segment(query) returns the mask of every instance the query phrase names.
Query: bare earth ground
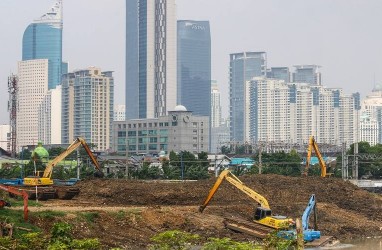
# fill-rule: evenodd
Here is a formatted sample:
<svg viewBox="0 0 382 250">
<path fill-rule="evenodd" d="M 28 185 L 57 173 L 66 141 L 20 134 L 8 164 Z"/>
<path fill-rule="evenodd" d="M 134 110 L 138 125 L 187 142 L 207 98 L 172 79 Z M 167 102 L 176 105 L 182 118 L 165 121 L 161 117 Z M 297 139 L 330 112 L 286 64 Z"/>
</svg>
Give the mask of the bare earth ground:
<svg viewBox="0 0 382 250">
<path fill-rule="evenodd" d="M 250 219 L 257 204 L 247 196 L 227 182 L 223 182 L 221 186 L 202 215 L 197 209 L 203 202 L 216 179 L 212 178 L 208 180 L 180 182 L 123 180 L 107 179 L 95 179 L 82 181 L 75 185 L 80 188 L 81 192 L 79 196 L 70 201 L 58 200 L 45 201 L 43 207 L 30 207 L 31 212 L 38 210 L 48 210 L 67 211 L 66 215 L 60 218 L 46 219 L 31 216 L 32 223 L 44 228 L 48 231 L 51 225 L 55 222 L 64 220 L 73 224 L 76 237 L 98 238 L 106 247 L 119 247 L 125 249 L 144 249 L 150 242 L 150 238 L 157 233 L 173 229 L 199 234 L 204 242 L 209 237 L 229 237 L 235 240 L 248 241 L 255 238 L 223 228 L 223 217 L 235 216 Z M 268 201 L 274 214 L 286 215 L 293 218 L 301 217 L 311 195 L 315 193 L 318 206 L 318 226 L 322 235 L 333 235 L 340 239 L 358 238 L 370 236 L 382 236 L 382 202 L 381 195 L 370 193 L 340 179 L 313 177 L 287 177 L 275 175 L 253 175 L 239 177 L 245 184 L 265 197 Z M 90 223 L 78 214 L 92 215 Z"/>
</svg>

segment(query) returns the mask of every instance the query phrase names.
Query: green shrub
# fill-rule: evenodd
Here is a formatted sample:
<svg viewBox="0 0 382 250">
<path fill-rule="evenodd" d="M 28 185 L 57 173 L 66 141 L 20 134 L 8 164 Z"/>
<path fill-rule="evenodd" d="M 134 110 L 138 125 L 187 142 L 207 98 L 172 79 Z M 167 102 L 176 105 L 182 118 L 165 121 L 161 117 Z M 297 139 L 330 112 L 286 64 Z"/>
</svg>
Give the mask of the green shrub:
<svg viewBox="0 0 382 250">
<path fill-rule="evenodd" d="M 76 239 L 72 241 L 71 245 L 71 249 L 81 249 L 96 250 L 101 248 L 101 245 L 98 239 L 90 239 L 76 240 Z"/>
<path fill-rule="evenodd" d="M 150 239 L 155 243 L 149 249 L 171 250 L 175 249 L 179 250 L 190 249 L 192 245 L 192 243 L 194 243 L 199 239 L 199 235 L 185 232 L 183 232 L 176 230 L 171 230 L 173 231 L 168 231 L 161 233 L 157 234 Z"/>
<path fill-rule="evenodd" d="M 71 231 L 72 227 L 70 224 L 63 222 L 58 222 L 60 223 L 56 223 L 53 225 L 51 234 L 52 234 L 51 238 L 51 242 L 55 243 L 56 242 L 67 244 L 71 243 L 72 239 Z"/>
<path fill-rule="evenodd" d="M 94 223 L 96 218 L 99 218 L 100 216 L 98 212 L 82 212 L 84 213 L 80 213 L 80 214 L 87 222 Z"/>
</svg>

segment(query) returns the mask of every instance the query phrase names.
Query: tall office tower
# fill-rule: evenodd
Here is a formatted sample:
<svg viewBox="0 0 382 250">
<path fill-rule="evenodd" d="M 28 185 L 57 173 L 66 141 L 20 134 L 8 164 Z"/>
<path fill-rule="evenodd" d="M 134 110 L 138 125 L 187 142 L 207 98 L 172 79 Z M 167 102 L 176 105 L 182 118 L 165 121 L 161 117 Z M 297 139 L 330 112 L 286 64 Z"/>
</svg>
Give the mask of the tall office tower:
<svg viewBox="0 0 382 250">
<path fill-rule="evenodd" d="M 125 121 L 126 116 L 125 109 L 125 105 L 114 105 L 114 116 L 113 120 L 116 121 Z"/>
<path fill-rule="evenodd" d="M 290 72 L 288 67 L 271 67 L 271 68 L 267 70 L 267 78 L 271 78 L 276 79 L 283 80 L 288 83 L 289 81 L 290 83 Z"/>
<path fill-rule="evenodd" d="M 101 72 L 100 68 L 90 67 L 88 69 L 75 71 L 67 74 L 63 76 L 62 87 L 62 143 L 71 143 L 76 137 L 83 137 L 88 143 L 92 143 L 96 145 L 96 149 L 102 151 L 110 149 L 111 136 L 112 132 L 114 92 L 114 80 L 111 72 Z"/>
<path fill-rule="evenodd" d="M 340 146 L 344 142 L 349 145 L 355 142 L 357 137 L 356 127 L 359 111 L 359 94 L 357 93 L 350 95 L 343 94 L 341 89 L 331 89 L 307 83 L 286 83 L 282 80 L 270 79 L 260 77 L 252 79 L 250 88 L 251 104 L 251 140 L 254 142 L 260 142 L 307 143 L 311 135 L 315 136 L 317 142 Z"/>
<path fill-rule="evenodd" d="M 17 134 L 16 145 L 18 152 L 22 146 L 33 145 L 37 145 L 38 139 L 38 113 L 40 105 L 48 90 L 48 72 L 49 64 L 48 59 L 39 59 L 35 60 L 19 61 L 18 64 L 19 90 L 18 93 L 18 106 L 16 122 L 16 128 Z"/>
<path fill-rule="evenodd" d="M 230 135 L 231 141 L 240 142 L 249 142 L 250 138 L 250 120 L 249 115 L 250 110 L 249 95 L 249 82 L 253 77 L 260 76 L 266 76 L 266 71 L 267 67 L 266 62 L 266 52 L 246 52 L 240 53 L 230 54 L 230 73 L 229 77 L 230 99 Z"/>
<path fill-rule="evenodd" d="M 177 103 L 185 106 L 196 115 L 208 116 L 211 117 L 211 42 L 209 21 L 204 21 L 181 20 L 177 22 L 177 81 L 178 85 L 177 90 Z"/>
<path fill-rule="evenodd" d="M 45 144 L 61 144 L 61 85 L 57 85 L 55 89 L 50 89 L 45 96 L 42 101 L 39 108 L 38 119 L 38 140 L 43 142 Z"/>
<path fill-rule="evenodd" d="M 176 9 L 175 0 L 127 0 L 126 3 L 126 108 L 126 119 L 147 118 L 153 118 L 166 115 L 169 110 L 176 106 L 177 91 L 176 60 Z"/>
<path fill-rule="evenodd" d="M 222 118 L 222 109 L 220 99 L 221 101 L 221 95 L 219 90 L 218 85 L 216 80 L 212 80 L 211 89 L 211 127 L 213 128 L 220 127 Z"/>
<path fill-rule="evenodd" d="M 319 70 L 320 66 L 316 65 L 296 65 L 295 68 L 295 72 L 293 72 L 293 82 L 300 83 L 308 83 L 316 85 L 321 85 L 322 83 L 322 79 L 321 72 L 319 72 Z"/>
<path fill-rule="evenodd" d="M 48 84 L 49 89 L 55 88 L 56 85 L 60 84 L 62 71 L 62 32 L 63 28 L 62 9 L 62 2 L 60 0 L 55 3 L 53 7 L 38 19 L 34 20 L 26 29 L 23 36 L 22 47 L 22 61 L 38 59 L 48 59 Z"/>
</svg>

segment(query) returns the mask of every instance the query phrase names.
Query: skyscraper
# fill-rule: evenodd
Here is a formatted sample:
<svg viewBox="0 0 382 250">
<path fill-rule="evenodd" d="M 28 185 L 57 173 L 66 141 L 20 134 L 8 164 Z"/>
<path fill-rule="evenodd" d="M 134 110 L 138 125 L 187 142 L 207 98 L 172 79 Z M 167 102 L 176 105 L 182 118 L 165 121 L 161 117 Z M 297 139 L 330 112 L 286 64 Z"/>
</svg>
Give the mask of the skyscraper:
<svg viewBox="0 0 382 250">
<path fill-rule="evenodd" d="M 290 83 L 290 75 L 289 68 L 287 67 L 271 67 L 271 68 L 267 70 L 267 78 L 271 78 L 276 79 L 283 80 L 288 83 L 289 81 Z"/>
<path fill-rule="evenodd" d="M 220 99 L 221 101 L 221 95 L 219 90 L 218 85 L 216 80 L 212 80 L 211 93 L 211 128 L 220 127 L 222 118 L 222 111 L 221 104 Z"/>
<path fill-rule="evenodd" d="M 266 62 L 266 52 L 245 52 L 241 53 L 230 54 L 230 76 L 229 80 L 230 94 L 230 136 L 232 141 L 241 142 L 249 141 L 250 123 L 249 114 L 250 116 L 249 95 L 249 82 L 253 77 L 260 76 L 266 76 L 266 71 L 267 67 Z"/>
<path fill-rule="evenodd" d="M 62 11 L 62 2 L 60 0 L 55 3 L 53 7 L 38 19 L 34 20 L 26 29 L 23 36 L 22 47 L 22 61 L 38 59 L 48 59 L 48 85 L 49 89 L 55 88 L 55 86 L 59 84 L 61 80 L 62 68 L 62 32 L 63 28 Z"/>
<path fill-rule="evenodd" d="M 177 81 L 176 72 L 176 12 L 175 0 L 126 0 L 126 119 L 143 118 L 153 118 L 166 115 L 168 111 L 172 109 L 176 106 Z"/>
<path fill-rule="evenodd" d="M 83 137 L 89 143 L 95 144 L 97 150 L 108 150 L 110 147 L 112 129 L 113 115 L 114 80 L 111 71 L 102 72 L 99 68 L 93 67 L 83 70 L 78 70 L 72 73 L 69 73 L 63 76 L 62 93 L 62 143 L 71 143 L 76 137 Z"/>
<path fill-rule="evenodd" d="M 178 87 L 177 100 L 178 104 L 184 105 L 187 109 L 191 111 L 196 115 L 211 116 L 211 42 L 209 21 L 180 20 L 177 24 L 177 69 Z"/>
<path fill-rule="evenodd" d="M 16 122 L 16 129 L 17 133 L 16 146 L 19 151 L 22 146 L 32 145 L 36 145 L 38 141 L 38 113 L 40 105 L 48 91 L 48 72 L 49 64 L 48 59 L 38 59 L 34 60 L 20 61 L 18 65 L 19 89 L 18 94 L 18 106 Z"/>
<path fill-rule="evenodd" d="M 320 85 L 322 84 L 322 80 L 321 73 L 319 70 L 320 66 L 316 65 L 295 65 L 297 66 L 293 66 L 296 68 L 294 73 L 293 74 L 293 82 L 300 83 L 308 83 L 316 85 Z"/>
</svg>

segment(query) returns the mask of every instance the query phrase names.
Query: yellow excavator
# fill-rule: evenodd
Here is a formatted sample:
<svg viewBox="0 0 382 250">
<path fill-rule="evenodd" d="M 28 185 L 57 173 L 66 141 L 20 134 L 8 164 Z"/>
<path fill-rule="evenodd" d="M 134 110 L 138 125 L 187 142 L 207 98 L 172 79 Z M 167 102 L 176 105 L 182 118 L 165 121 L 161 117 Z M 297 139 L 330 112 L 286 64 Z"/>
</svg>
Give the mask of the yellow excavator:
<svg viewBox="0 0 382 250">
<path fill-rule="evenodd" d="M 209 203 L 221 184 L 223 180 L 227 180 L 231 184 L 249 196 L 258 203 L 260 204 L 260 207 L 257 207 L 254 215 L 253 222 L 275 229 L 285 229 L 289 228 L 294 225 L 294 221 L 292 219 L 285 216 L 276 215 L 276 216 L 273 215 L 267 200 L 262 196 L 253 190 L 248 187 L 237 178 L 230 170 L 227 169 L 222 171 L 214 185 L 211 189 L 206 199 L 203 204 L 199 208 L 199 212 L 203 212 L 203 211 Z"/>
<path fill-rule="evenodd" d="M 85 150 L 90 158 L 92 162 L 95 165 L 97 172 L 94 174 L 98 177 L 103 177 L 103 173 L 100 166 L 98 162 L 93 155 L 89 147 L 83 138 L 79 137 L 64 151 L 59 155 L 47 164 L 44 172 L 40 171 L 37 171 L 36 176 L 25 177 L 23 181 L 25 186 L 48 186 L 53 185 L 52 173 L 54 167 L 76 149 L 82 145 Z"/>
<path fill-rule="evenodd" d="M 314 136 L 311 136 L 309 140 L 308 152 L 307 153 L 306 164 L 305 169 L 303 173 L 304 176 L 307 176 L 310 165 L 310 163 L 312 151 L 314 149 L 315 152 L 318 159 L 321 170 L 321 177 L 326 177 L 327 175 L 328 177 L 326 164 L 320 152 L 317 144 L 314 138 Z"/>
</svg>

